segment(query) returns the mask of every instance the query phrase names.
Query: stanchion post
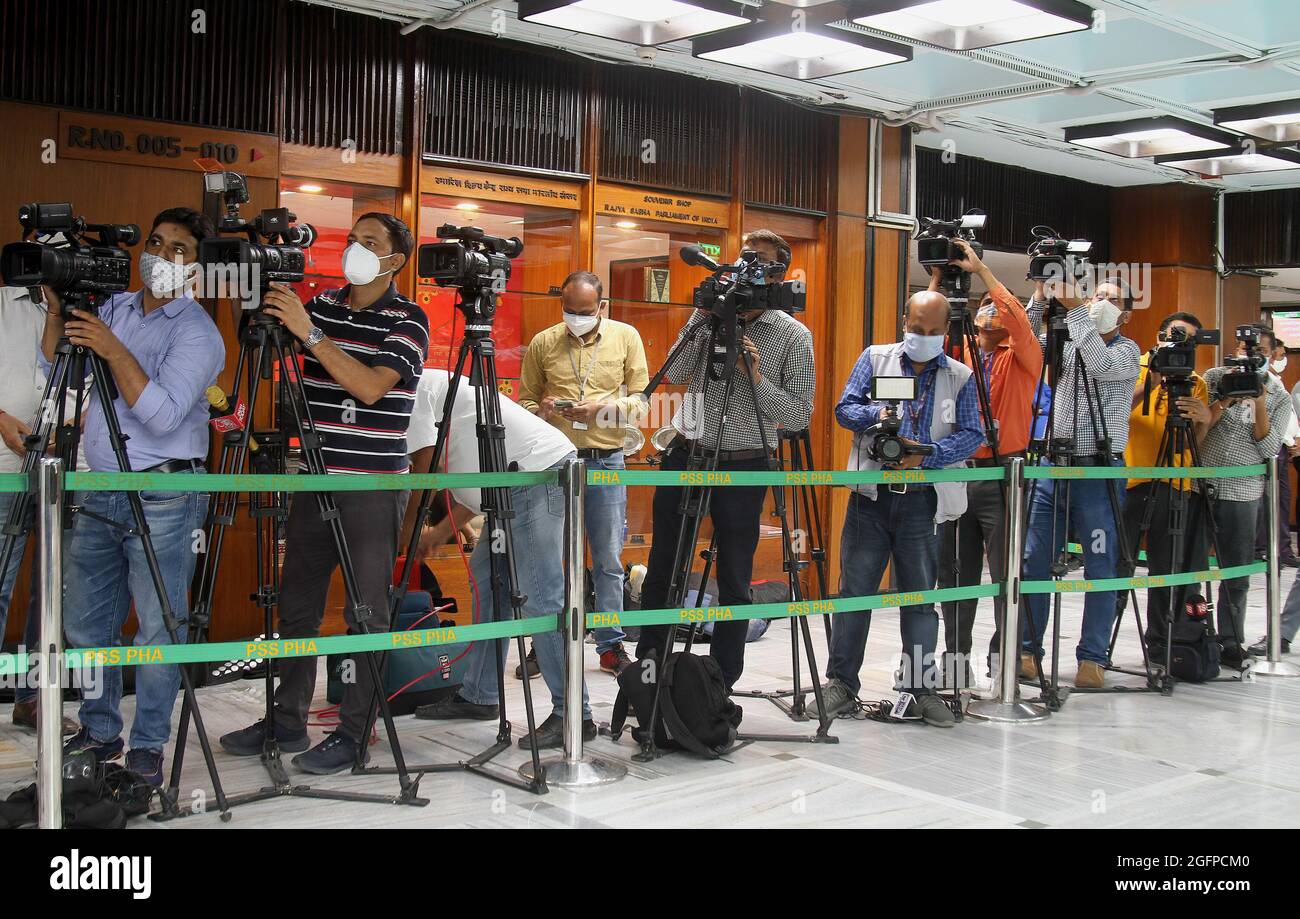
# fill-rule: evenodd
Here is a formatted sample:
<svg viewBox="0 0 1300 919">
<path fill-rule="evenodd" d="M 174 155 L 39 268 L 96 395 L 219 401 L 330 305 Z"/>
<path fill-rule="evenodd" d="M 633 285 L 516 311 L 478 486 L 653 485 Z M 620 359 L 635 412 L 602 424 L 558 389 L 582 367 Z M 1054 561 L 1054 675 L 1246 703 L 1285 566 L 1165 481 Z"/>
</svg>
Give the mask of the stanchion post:
<svg viewBox="0 0 1300 919">
<path fill-rule="evenodd" d="M 965 714 L 970 717 L 993 722 L 1024 723 L 1046 719 L 1049 715 L 1046 706 L 1020 701 L 1018 680 L 1020 649 L 1020 625 L 1022 613 L 1021 571 L 1025 542 L 1026 516 L 1024 506 L 1025 484 L 1023 458 L 1015 457 L 1010 461 L 1006 508 L 1006 578 L 1004 584 L 1004 620 L 1001 624 L 1001 644 L 996 675 L 996 698 L 971 701 Z"/>
<path fill-rule="evenodd" d="M 62 612 L 63 463 L 59 458 L 43 458 L 35 471 L 39 512 L 39 563 L 41 598 L 41 622 L 38 653 L 40 657 L 38 700 L 37 780 L 38 790 L 38 822 L 41 829 L 60 829 L 63 825 L 61 802 L 62 780 Z"/>
<path fill-rule="evenodd" d="M 610 783 L 625 777 L 626 767 L 622 764 L 584 754 L 582 739 L 586 577 L 585 542 L 586 465 L 581 459 L 574 459 L 565 464 L 560 475 L 565 494 L 565 607 L 561 614 L 561 624 L 566 646 L 565 671 L 564 754 L 559 757 L 549 757 L 541 761 L 548 785 L 563 787 L 584 787 Z M 532 779 L 532 763 L 526 763 L 519 771 L 526 778 Z"/>
<path fill-rule="evenodd" d="M 1279 519 L 1279 491 L 1281 470 L 1279 456 L 1274 456 L 1267 463 L 1266 494 L 1268 525 L 1268 549 L 1266 579 L 1267 621 L 1266 643 L 1268 656 L 1266 660 L 1256 660 L 1250 671 L 1256 675 L 1287 677 L 1300 677 L 1300 667 L 1281 660 L 1281 613 Z"/>
</svg>

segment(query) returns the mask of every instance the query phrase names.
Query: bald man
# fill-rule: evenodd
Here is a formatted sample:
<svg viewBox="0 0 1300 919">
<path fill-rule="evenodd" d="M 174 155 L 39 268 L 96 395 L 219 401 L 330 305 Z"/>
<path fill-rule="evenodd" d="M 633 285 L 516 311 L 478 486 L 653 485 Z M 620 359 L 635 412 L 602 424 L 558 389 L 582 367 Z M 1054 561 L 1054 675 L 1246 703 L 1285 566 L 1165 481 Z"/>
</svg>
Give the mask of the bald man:
<svg viewBox="0 0 1300 919">
<path fill-rule="evenodd" d="M 985 442 L 972 370 L 942 353 L 949 313 L 947 300 L 941 293 L 926 291 L 915 294 L 905 306 L 903 342 L 869 346 L 856 363 L 835 411 L 838 423 L 855 435 L 849 470 L 959 468 Z M 940 548 L 939 524 L 959 518 L 966 509 L 965 483 L 911 483 L 879 486 L 868 484 L 853 486 L 844 527 L 841 552 L 841 597 L 877 594 L 886 565 L 892 562 L 895 591 L 917 592 L 935 589 Z M 939 619 L 933 604 L 916 604 L 900 608 L 903 664 L 899 684 L 901 717 L 939 727 L 953 727 L 954 716 L 937 694 L 938 672 L 934 662 Z M 837 614 L 832 627 L 831 651 L 823 697 L 827 712 L 833 715 L 850 708 L 858 694 L 871 611 Z M 900 436 L 913 451 L 887 466 L 871 455 L 886 403 L 870 399 L 871 381 L 876 377 L 915 377 L 918 398 L 899 404 Z"/>
</svg>

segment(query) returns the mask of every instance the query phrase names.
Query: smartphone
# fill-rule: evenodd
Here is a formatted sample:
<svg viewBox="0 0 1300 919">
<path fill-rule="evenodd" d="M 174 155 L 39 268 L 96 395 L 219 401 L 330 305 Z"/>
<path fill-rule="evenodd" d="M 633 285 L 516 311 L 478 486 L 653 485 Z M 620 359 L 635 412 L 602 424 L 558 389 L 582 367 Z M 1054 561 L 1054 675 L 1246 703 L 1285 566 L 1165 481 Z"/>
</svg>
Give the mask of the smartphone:
<svg viewBox="0 0 1300 919">
<path fill-rule="evenodd" d="M 554 403 L 554 408 L 558 410 L 571 409 L 575 404 L 575 402 L 571 400 L 556 400 Z"/>
</svg>

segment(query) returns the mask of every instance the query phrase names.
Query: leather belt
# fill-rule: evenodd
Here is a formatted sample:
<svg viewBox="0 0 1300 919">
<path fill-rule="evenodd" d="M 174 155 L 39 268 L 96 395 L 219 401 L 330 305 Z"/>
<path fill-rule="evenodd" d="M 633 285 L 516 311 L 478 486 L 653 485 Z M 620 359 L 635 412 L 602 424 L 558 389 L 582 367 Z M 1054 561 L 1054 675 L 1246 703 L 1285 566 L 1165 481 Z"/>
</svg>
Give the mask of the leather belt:
<svg viewBox="0 0 1300 919">
<path fill-rule="evenodd" d="M 184 460 L 172 459 L 148 468 L 141 471 L 153 473 L 191 473 L 199 471 L 206 471 L 204 464 L 200 460 L 194 459 Z"/>
<path fill-rule="evenodd" d="M 772 451 L 764 449 L 755 449 L 751 450 L 722 450 L 718 452 L 718 462 L 738 462 L 763 458 L 771 458 L 773 455 Z M 673 440 L 670 446 L 673 450 L 683 447 L 690 449 L 696 442 L 680 436 Z M 707 445 L 701 445 L 701 453 L 705 456 L 713 456 L 713 448 Z"/>
<path fill-rule="evenodd" d="M 603 459 L 611 457 L 622 452 L 622 448 L 615 447 L 607 449 L 593 448 L 578 448 L 577 453 L 578 457 L 584 459 Z"/>
</svg>

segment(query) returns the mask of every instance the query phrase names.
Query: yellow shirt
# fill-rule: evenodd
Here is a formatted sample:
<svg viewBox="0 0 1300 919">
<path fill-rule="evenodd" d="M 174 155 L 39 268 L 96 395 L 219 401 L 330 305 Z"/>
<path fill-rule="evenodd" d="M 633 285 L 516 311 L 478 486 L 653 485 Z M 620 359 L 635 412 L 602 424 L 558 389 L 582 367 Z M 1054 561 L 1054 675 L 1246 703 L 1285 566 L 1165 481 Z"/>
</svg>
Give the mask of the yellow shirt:
<svg viewBox="0 0 1300 919">
<path fill-rule="evenodd" d="M 579 402 L 585 400 L 612 403 L 616 408 L 597 417 L 586 430 L 574 428 L 570 421 L 557 414 L 548 419 L 579 448 L 609 449 L 623 446 L 625 427 L 633 425 L 646 409 L 639 395 L 648 385 L 647 361 L 641 337 L 633 326 L 606 318 L 595 331 L 582 340 L 571 334 L 563 322 L 542 331 L 533 338 L 522 363 L 520 404 L 536 414 L 543 398 L 551 397 Z"/>
<path fill-rule="evenodd" d="M 1144 414 L 1142 397 L 1145 391 L 1148 369 L 1149 354 L 1144 354 L 1140 360 L 1140 368 L 1135 388 L 1139 400 L 1131 411 L 1129 437 L 1125 452 L 1125 465 L 1129 467 L 1151 467 L 1159 465 L 1157 456 L 1163 439 L 1168 415 L 1168 402 L 1163 386 L 1153 385 L 1147 400 L 1148 413 Z M 1208 404 L 1208 389 L 1204 380 L 1200 375 L 1192 374 L 1192 396 Z M 1182 459 L 1174 463 L 1188 466 L 1192 464 L 1191 451 L 1184 451 Z M 1126 487 L 1131 488 L 1149 480 L 1143 479 L 1129 479 Z M 1175 487 L 1183 488 L 1188 480 L 1175 480 Z M 1190 427 L 1189 435 L 1194 436 Z"/>
</svg>

